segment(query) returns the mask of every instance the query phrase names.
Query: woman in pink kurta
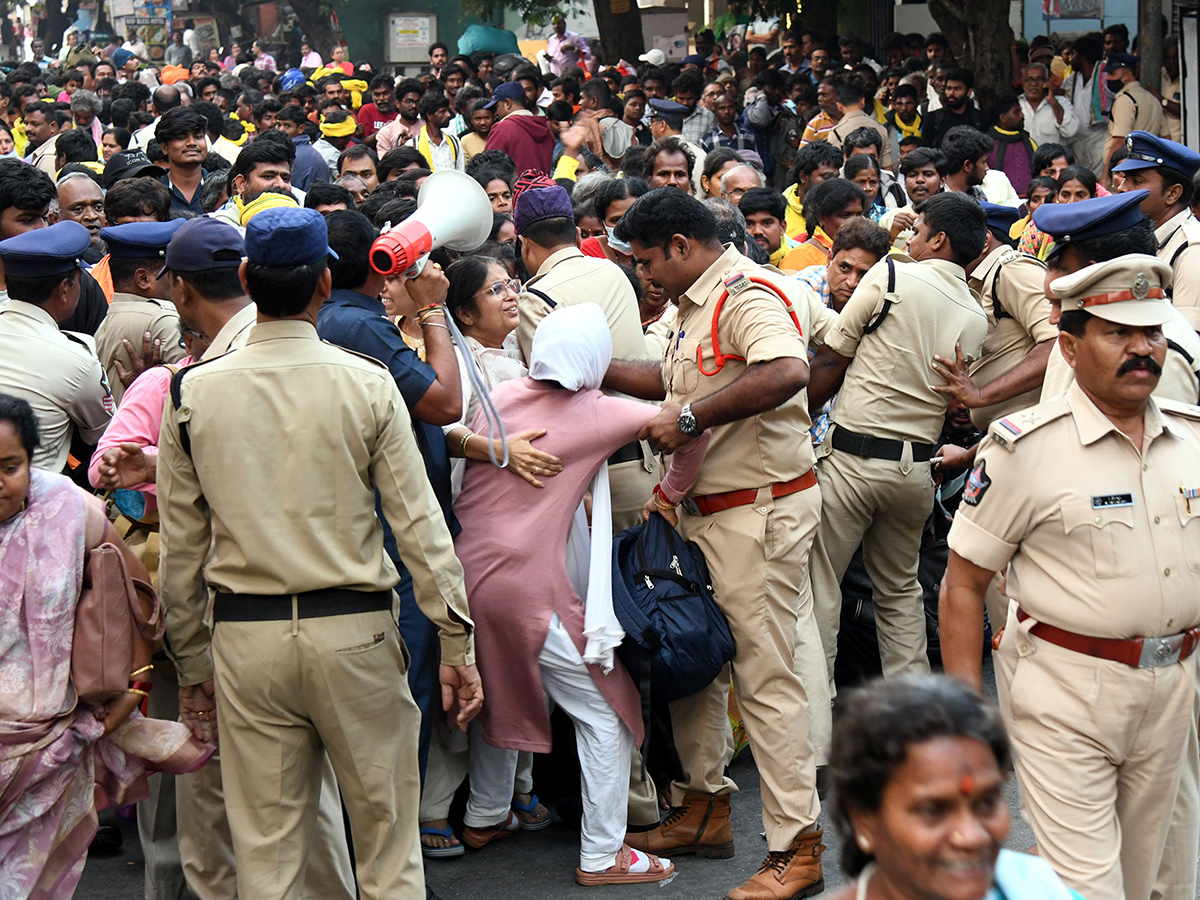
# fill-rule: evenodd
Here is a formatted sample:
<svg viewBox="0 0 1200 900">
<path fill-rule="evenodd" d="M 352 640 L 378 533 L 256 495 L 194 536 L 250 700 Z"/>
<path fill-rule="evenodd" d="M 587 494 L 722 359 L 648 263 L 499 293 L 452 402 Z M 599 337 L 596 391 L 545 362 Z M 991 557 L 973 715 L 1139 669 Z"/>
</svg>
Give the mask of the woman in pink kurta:
<svg viewBox="0 0 1200 900">
<path fill-rule="evenodd" d="M 611 356 L 611 335 L 602 311 L 591 303 L 556 310 L 539 325 L 531 353 L 531 376 L 499 385 L 491 395 L 507 431 L 513 433 L 539 426 L 547 429 L 539 448 L 561 458 L 564 470 L 537 489 L 485 463 L 470 463 L 455 510 L 462 527 L 455 548 L 462 562 L 475 630 L 476 656 L 486 699 L 481 716 L 485 741 L 495 747 L 548 752 L 551 748 L 551 729 L 542 689 L 579 722 L 568 701 L 560 701 L 549 679 L 545 654 L 561 629 L 575 647 L 569 652 L 583 667 L 585 604 L 571 585 L 566 564 L 568 538 L 576 510 L 594 476 L 612 453 L 632 440 L 658 412 L 654 405 L 604 395 L 597 389 Z M 607 866 L 629 869 L 628 848 L 622 848 L 627 780 L 619 780 L 619 808 L 603 822 L 588 822 L 589 759 L 581 746 L 585 791 L 584 846 L 577 878 L 604 874 Z M 641 707 L 637 689 L 618 660 L 606 673 L 598 664 L 586 664 L 592 682 L 636 743 L 642 741 Z M 707 443 L 706 435 L 676 453 L 661 489 L 669 503 L 683 499 L 697 477 Z M 557 366 L 545 359 L 553 353 L 558 361 L 563 354 L 574 359 Z M 630 753 L 624 752 L 623 767 L 627 779 Z M 619 750 L 613 749 L 614 767 L 621 765 Z M 476 428 L 483 427 L 482 415 L 476 415 Z"/>
</svg>

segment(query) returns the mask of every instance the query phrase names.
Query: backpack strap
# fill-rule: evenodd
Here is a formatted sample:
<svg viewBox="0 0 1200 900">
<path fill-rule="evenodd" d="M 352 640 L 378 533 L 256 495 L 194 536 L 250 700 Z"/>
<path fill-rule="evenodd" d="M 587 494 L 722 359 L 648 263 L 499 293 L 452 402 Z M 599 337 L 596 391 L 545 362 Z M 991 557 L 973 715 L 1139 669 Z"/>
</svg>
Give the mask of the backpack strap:
<svg viewBox="0 0 1200 900">
<path fill-rule="evenodd" d="M 892 297 L 895 293 L 896 272 L 894 260 L 889 256 L 885 258 L 888 274 L 887 290 L 881 310 L 875 318 L 864 327 L 864 334 L 870 334 L 877 330 L 889 314 L 893 303 Z"/>
<path fill-rule="evenodd" d="M 176 369 L 172 376 L 169 393 L 173 408 L 177 412 L 181 406 L 181 398 L 182 380 L 190 367 Z M 192 454 L 187 422 L 180 422 L 178 427 L 180 446 L 190 459 Z"/>
<path fill-rule="evenodd" d="M 1029 255 L 1017 251 L 1005 255 L 998 264 L 992 284 L 991 296 L 993 315 L 997 321 L 1004 318 L 1014 318 L 1002 305 L 998 296 L 998 286 L 1003 267 L 1014 260 Z"/>
</svg>

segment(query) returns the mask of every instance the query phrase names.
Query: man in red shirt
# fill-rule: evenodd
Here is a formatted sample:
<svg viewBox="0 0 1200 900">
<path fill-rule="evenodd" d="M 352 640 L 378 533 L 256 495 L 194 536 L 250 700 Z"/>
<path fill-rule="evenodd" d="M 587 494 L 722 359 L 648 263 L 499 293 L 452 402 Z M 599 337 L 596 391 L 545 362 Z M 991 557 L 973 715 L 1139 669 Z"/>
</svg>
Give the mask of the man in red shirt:
<svg viewBox="0 0 1200 900">
<path fill-rule="evenodd" d="M 487 108 L 494 108 L 498 120 L 488 134 L 486 148 L 500 150 L 508 154 L 513 160 L 518 173 L 531 169 L 547 174 L 551 174 L 551 162 L 556 140 L 545 117 L 528 111 L 525 91 L 520 82 L 505 82 L 497 87 Z"/>
<path fill-rule="evenodd" d="M 362 129 L 364 141 L 368 146 L 374 147 L 376 143 L 376 134 L 383 126 L 397 118 L 399 114 L 395 101 L 393 80 L 391 75 L 381 73 L 372 78 L 370 85 L 373 102 L 364 104 L 358 112 L 358 122 Z"/>
</svg>

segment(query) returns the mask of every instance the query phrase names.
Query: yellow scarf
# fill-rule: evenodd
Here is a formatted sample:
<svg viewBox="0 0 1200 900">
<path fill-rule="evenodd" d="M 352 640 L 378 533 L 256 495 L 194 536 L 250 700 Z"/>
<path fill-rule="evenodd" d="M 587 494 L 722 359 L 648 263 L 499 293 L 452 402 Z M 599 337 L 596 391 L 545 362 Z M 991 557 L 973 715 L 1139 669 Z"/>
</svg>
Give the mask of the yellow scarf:
<svg viewBox="0 0 1200 900">
<path fill-rule="evenodd" d="M 329 123 L 323 120 L 320 124 L 320 130 L 324 136 L 335 137 L 343 137 L 353 135 L 357 129 L 357 122 L 352 116 L 348 116 L 342 123 Z"/>
<path fill-rule="evenodd" d="M 793 184 L 782 193 L 787 203 L 785 218 L 785 230 L 789 238 L 804 232 L 806 227 L 803 211 L 803 203 L 796 197 L 798 185 Z"/>
<path fill-rule="evenodd" d="M 910 125 L 904 123 L 898 115 L 893 117 L 894 123 L 899 130 L 901 138 L 916 136 L 920 137 L 921 131 L 922 120 L 919 112 L 915 116 L 914 122 Z"/>
</svg>

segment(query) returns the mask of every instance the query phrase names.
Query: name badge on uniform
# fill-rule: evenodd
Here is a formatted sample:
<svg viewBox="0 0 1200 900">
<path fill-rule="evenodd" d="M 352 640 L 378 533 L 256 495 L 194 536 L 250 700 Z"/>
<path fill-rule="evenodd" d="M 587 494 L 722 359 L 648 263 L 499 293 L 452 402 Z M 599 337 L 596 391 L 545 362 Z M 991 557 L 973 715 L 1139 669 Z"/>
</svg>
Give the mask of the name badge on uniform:
<svg viewBox="0 0 1200 900">
<path fill-rule="evenodd" d="M 1130 507 L 1134 505 L 1132 494 L 1124 494 L 1102 495 L 1093 496 L 1091 499 L 1091 505 L 1093 509 L 1099 509 L 1123 507 Z"/>
<path fill-rule="evenodd" d="M 738 273 L 726 279 L 722 282 L 729 294 L 735 295 L 741 291 L 751 286 L 751 282 L 744 273 Z"/>
</svg>

